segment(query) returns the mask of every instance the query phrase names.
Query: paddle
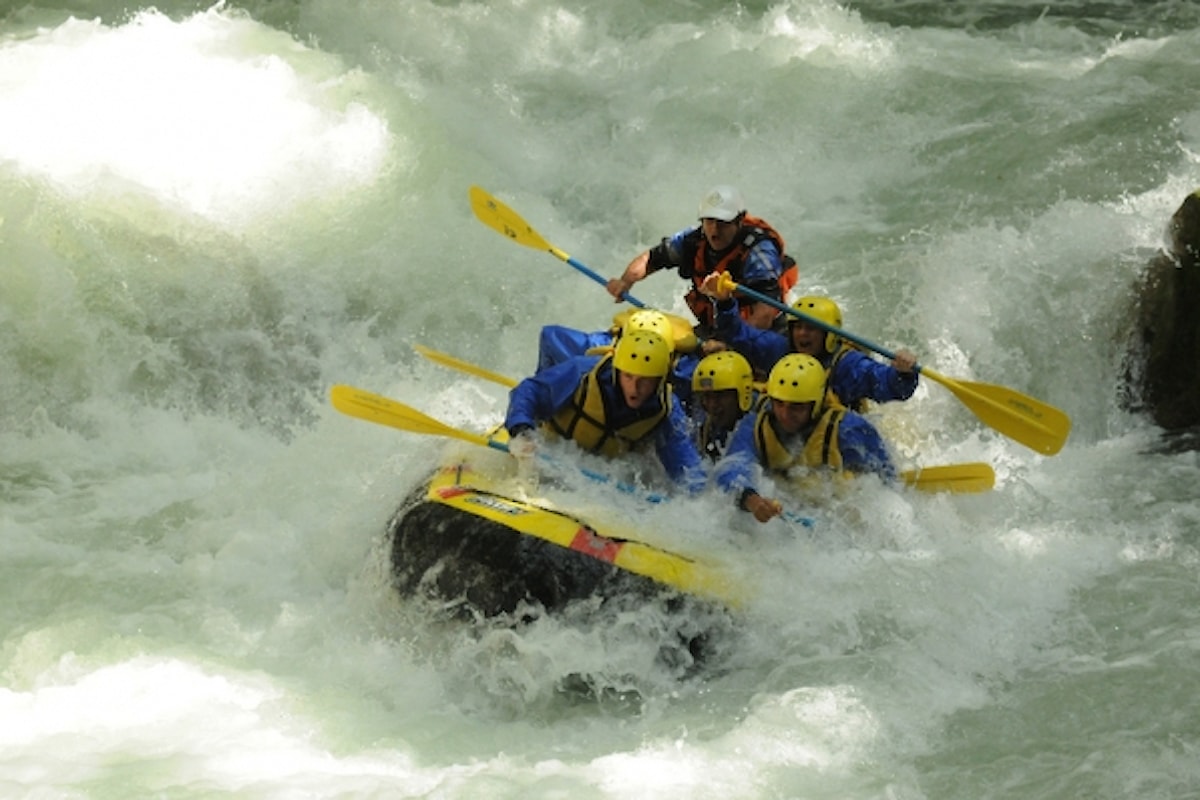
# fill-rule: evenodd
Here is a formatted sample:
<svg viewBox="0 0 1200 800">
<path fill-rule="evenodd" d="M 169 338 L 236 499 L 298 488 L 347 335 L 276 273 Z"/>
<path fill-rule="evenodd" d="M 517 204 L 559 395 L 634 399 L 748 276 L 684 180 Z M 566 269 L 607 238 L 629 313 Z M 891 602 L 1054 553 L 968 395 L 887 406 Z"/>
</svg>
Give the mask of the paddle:
<svg viewBox="0 0 1200 800">
<path fill-rule="evenodd" d="M 923 491 L 932 492 L 947 491 L 957 493 L 967 493 L 988 491 L 994 487 L 994 471 L 990 465 L 980 462 L 925 467 L 906 471 L 899 476 L 905 483 Z M 455 357 L 418 344 L 413 346 L 417 352 L 435 362 L 510 387 L 515 386 L 517 381 L 471 364 Z"/>
<path fill-rule="evenodd" d="M 331 400 L 334 407 L 343 413 L 360 419 L 415 433 L 453 438 L 505 452 L 509 451 L 507 443 L 451 426 L 425 414 L 414 408 L 368 391 L 347 385 L 334 385 L 331 390 Z M 613 480 L 610 476 L 587 468 L 580 468 L 580 472 L 589 479 L 614 486 L 626 494 L 640 494 L 639 490 L 632 485 Z M 642 499 L 652 503 L 660 503 L 666 498 L 662 495 L 653 493 L 640 495 Z M 539 456 L 553 464 L 548 456 Z"/>
<path fill-rule="evenodd" d="M 549 243 L 513 210 L 478 186 L 472 186 L 469 191 L 472 208 L 478 219 L 490 227 L 518 243 L 540 250 L 548 251 L 603 286 L 607 286 L 607 280 L 583 264 Z M 674 333 L 674 348 L 680 352 L 691 352 L 699 345 L 699 341 L 690 322 L 684 318 L 670 313 L 663 312 L 670 322 Z M 638 308 L 647 308 L 646 304 L 625 292 L 620 297 Z M 630 312 L 622 312 L 626 318 Z"/>
<path fill-rule="evenodd" d="M 923 467 L 903 472 L 900 477 L 908 485 L 912 485 L 922 491 L 931 492 L 973 493 L 990 491 L 994 487 L 995 473 L 990 465 L 982 462 L 971 462 L 949 465 Z"/>
<path fill-rule="evenodd" d="M 516 386 L 518 381 L 472 364 L 445 353 L 435 350 L 419 344 L 414 344 L 414 348 L 418 353 L 432 361 L 485 379 L 511 388 Z"/>
<path fill-rule="evenodd" d="M 331 404 L 344 414 L 368 421 L 415 433 L 455 438 L 474 444 L 508 452 L 507 445 L 483 435 L 452 427 L 411 407 L 365 390 L 341 384 L 331 387 Z"/>
<path fill-rule="evenodd" d="M 607 286 L 607 280 L 560 249 L 550 244 L 521 217 L 509 207 L 478 186 L 472 186 L 469 190 L 469 196 L 472 208 L 478 219 L 486 225 L 519 244 L 550 253 L 602 285 Z M 645 304 L 627 293 L 620 297 L 638 308 L 645 308 Z"/>
<path fill-rule="evenodd" d="M 993 384 L 951 379 L 918 364 L 915 370 L 946 387 L 984 423 L 1012 439 L 1038 452 L 1050 456 L 1060 451 L 1069 433 L 1071 422 L 1066 414 L 1053 406 L 1009 388 Z M 896 354 L 879 345 L 850 333 L 804 313 L 772 298 L 735 282 L 726 272 L 718 281 L 721 292 L 736 291 L 862 346 L 890 359 L 894 359 Z"/>
</svg>

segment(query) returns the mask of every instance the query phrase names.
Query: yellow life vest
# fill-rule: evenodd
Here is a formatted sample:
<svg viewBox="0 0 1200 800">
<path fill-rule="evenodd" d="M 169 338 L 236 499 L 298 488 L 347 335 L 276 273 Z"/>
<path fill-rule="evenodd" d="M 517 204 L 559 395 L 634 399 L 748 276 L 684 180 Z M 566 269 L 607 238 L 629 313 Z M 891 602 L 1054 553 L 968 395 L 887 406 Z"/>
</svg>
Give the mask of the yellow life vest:
<svg viewBox="0 0 1200 800">
<path fill-rule="evenodd" d="M 729 271 L 736 282 L 744 281 L 744 263 L 753 247 L 765 239 L 770 239 L 775 245 L 780 258 L 783 271 L 778 280 L 781 299 L 786 297 L 791 288 L 798 282 L 799 270 L 794 259 L 786 255 L 783 237 L 765 220 L 747 214 L 742 217 L 738 238 L 710 270 L 707 263 L 710 247 L 706 237 L 699 235 L 692 264 L 683 266 L 680 270 L 681 276 L 692 278 L 694 288 L 685 295 L 685 300 L 701 324 L 711 328 L 715 323 L 715 309 L 712 299 L 699 292 L 699 287 L 709 274 Z M 747 309 L 741 308 L 741 315 L 745 320 Z"/>
<path fill-rule="evenodd" d="M 838 471 L 842 468 L 843 461 L 838 444 L 838 430 L 846 409 L 838 407 L 823 410 L 806 438 L 803 449 L 799 452 L 793 452 L 783 443 L 773 425 L 769 404 L 764 403 L 759 409 L 755 423 L 754 436 L 760 464 L 768 470 L 783 473 L 796 466 L 818 467 L 828 466 Z"/>
<path fill-rule="evenodd" d="M 650 434 L 667 415 L 672 396 L 669 381 L 661 379 L 656 397 L 658 401 L 656 409 L 653 401 L 649 401 L 638 410 L 638 418 L 619 429 L 613 429 L 607 421 L 608 415 L 604 402 L 605 396 L 599 384 L 599 375 L 612 362 L 612 354 L 603 357 L 584 378 L 574 393 L 571 402 L 558 411 L 549 421 L 550 428 L 562 437 L 572 439 L 585 451 L 611 457 L 627 452 Z M 612 370 L 612 380 L 616 380 L 615 370 Z"/>
</svg>

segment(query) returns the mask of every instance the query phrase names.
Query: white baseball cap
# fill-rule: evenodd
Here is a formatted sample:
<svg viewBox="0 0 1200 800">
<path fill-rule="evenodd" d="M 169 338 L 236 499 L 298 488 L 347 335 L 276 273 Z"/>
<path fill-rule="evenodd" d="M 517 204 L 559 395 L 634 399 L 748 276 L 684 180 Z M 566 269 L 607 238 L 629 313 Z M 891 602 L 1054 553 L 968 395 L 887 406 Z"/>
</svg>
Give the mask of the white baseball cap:
<svg viewBox="0 0 1200 800">
<path fill-rule="evenodd" d="M 740 192 L 734 187 L 727 185 L 719 185 L 709 190 L 702 198 L 699 205 L 699 219 L 711 218 L 727 222 L 732 221 L 746 210 L 744 201 Z"/>
</svg>

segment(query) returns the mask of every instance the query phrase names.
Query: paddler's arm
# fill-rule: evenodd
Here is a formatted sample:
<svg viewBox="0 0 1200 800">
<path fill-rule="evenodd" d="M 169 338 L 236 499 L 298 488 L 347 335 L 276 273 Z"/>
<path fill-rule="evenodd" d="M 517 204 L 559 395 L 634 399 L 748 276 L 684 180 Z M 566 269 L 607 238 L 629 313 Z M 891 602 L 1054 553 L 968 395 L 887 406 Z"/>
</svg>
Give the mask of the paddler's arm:
<svg viewBox="0 0 1200 800">
<path fill-rule="evenodd" d="M 738 500 L 738 506 L 741 510 L 751 512 L 758 522 L 765 523 L 782 513 L 782 504 L 775 500 L 763 497 L 750 487 L 743 491 Z"/>
<path fill-rule="evenodd" d="M 753 480 L 757 462 L 753 433 L 755 414 L 748 414 L 742 418 L 734 430 L 726 455 L 719 461 L 714 470 L 714 477 L 718 487 L 735 496 L 738 509 L 752 513 L 757 521 L 765 523 L 782 512 L 781 504 L 758 493 Z"/>
<path fill-rule="evenodd" d="M 855 473 L 876 473 L 888 482 L 896 481 L 897 474 L 891 455 L 883 438 L 871 422 L 855 412 L 847 412 L 838 427 L 838 445 L 843 461 L 843 469 Z"/>
<path fill-rule="evenodd" d="M 559 363 L 521 381 L 510 391 L 504 426 L 511 436 L 522 427 L 535 428 L 542 422 L 550 419 L 558 410 L 569 402 L 582 377 L 588 373 L 598 360 L 599 356 L 578 356 Z"/>
<path fill-rule="evenodd" d="M 772 330 L 758 330 L 742 319 L 736 297 L 720 289 L 720 274 L 714 274 L 707 277 L 699 290 L 714 299 L 716 312 L 715 319 L 715 336 L 737 352 L 745 356 L 754 368 L 767 372 L 781 358 L 791 352 L 790 342 L 786 336 Z"/>
<path fill-rule="evenodd" d="M 650 274 L 665 268 L 678 267 L 681 253 L 680 243 L 687 234 L 694 232 L 698 228 L 689 228 L 663 239 L 659 244 L 639 254 L 626 266 L 620 277 L 609 280 L 606 286 L 608 292 L 620 303 L 624 294 L 636 283 L 642 280 Z"/>
<path fill-rule="evenodd" d="M 697 449 L 691 431 L 691 424 L 678 398 L 672 394 L 671 407 L 666 418 L 658 427 L 655 437 L 655 449 L 661 463 L 670 477 L 690 494 L 698 494 L 707 487 L 707 475 L 704 459 Z"/>
<path fill-rule="evenodd" d="M 917 362 L 917 357 L 914 352 L 904 347 L 900 347 L 895 351 L 892 365 L 899 373 L 904 374 L 913 373 Z"/>
<path fill-rule="evenodd" d="M 904 349 L 897 350 L 894 364 L 883 363 L 858 350 L 848 349 L 837 361 L 830 378 L 830 388 L 841 398 L 867 398 L 876 402 L 904 401 L 913 395 L 918 384 L 918 373 L 914 371 L 916 358 L 912 351 Z"/>
<path fill-rule="evenodd" d="M 621 302 L 624 294 L 628 292 L 634 284 L 644 279 L 648 273 L 647 267 L 651 251 L 647 250 L 635 257 L 625 268 L 621 276 L 608 281 L 606 287 L 608 292 L 617 302 Z"/>
</svg>

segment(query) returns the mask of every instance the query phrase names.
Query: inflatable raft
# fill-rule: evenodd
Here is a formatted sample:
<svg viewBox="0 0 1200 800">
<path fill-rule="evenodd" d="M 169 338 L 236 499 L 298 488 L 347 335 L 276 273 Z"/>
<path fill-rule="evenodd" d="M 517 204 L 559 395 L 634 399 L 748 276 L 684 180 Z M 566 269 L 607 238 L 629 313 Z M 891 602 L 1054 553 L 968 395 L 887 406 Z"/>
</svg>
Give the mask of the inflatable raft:
<svg viewBox="0 0 1200 800">
<path fill-rule="evenodd" d="M 579 600 L 667 599 L 672 605 L 727 609 L 739 605 L 732 581 L 715 566 L 655 546 L 611 519 L 601 519 L 601 509 L 583 514 L 564 509 L 549 500 L 528 498 L 509 458 L 496 462 L 495 451 L 507 451 L 506 434 L 501 428 L 488 436 L 457 429 L 397 401 L 352 386 L 338 385 L 331 388 L 332 405 L 344 414 L 409 432 L 453 438 L 479 445 L 468 454 L 451 452 L 395 513 L 388 524 L 395 586 L 402 595 L 425 595 L 469 616 L 495 617 L 529 608 L 555 612 Z"/>
<path fill-rule="evenodd" d="M 451 451 L 399 508 L 388 523 L 393 578 L 400 595 L 433 598 L 448 610 L 474 619 L 561 611 L 576 602 L 613 606 L 661 600 L 670 610 L 699 609 L 726 614 L 742 605 L 740 588 L 729 570 L 703 560 L 657 546 L 606 507 L 580 509 L 579 492 L 564 494 L 572 509 L 544 498 L 531 498 L 514 473 L 512 458 L 496 458 L 496 451 L 507 451 L 507 435 L 501 428 L 485 435 L 457 429 L 404 404 L 353 386 L 337 385 L 330 391 L 334 407 L 350 416 L 411 432 L 457 439 L 477 446 L 467 453 Z M 976 492 L 990 490 L 995 476 L 988 464 L 971 463 L 914 469 L 903 473 L 904 481 L 926 491 Z M 792 524 L 811 526 L 812 520 L 786 515 Z M 608 483 L 607 477 L 582 473 Z"/>
<path fill-rule="evenodd" d="M 739 602 L 731 580 L 713 565 L 649 544 L 630 531 L 559 508 L 547 500 L 523 497 L 512 475 L 496 475 L 464 456 L 446 461 L 401 507 L 389 522 L 392 568 L 397 590 L 402 594 L 432 597 L 466 614 L 488 617 L 513 613 L 530 606 L 554 613 L 579 600 L 667 598 L 678 604 L 696 603 L 735 608 Z"/>
</svg>

